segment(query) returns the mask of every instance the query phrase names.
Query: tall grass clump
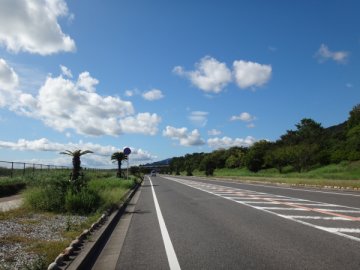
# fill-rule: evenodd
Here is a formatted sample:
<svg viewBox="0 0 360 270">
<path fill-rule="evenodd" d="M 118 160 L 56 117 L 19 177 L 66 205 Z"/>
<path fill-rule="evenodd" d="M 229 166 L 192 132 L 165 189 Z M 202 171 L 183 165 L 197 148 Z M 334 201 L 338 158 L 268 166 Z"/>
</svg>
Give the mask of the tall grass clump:
<svg viewBox="0 0 360 270">
<path fill-rule="evenodd" d="M 55 212 L 64 212 L 65 208 L 65 195 L 67 192 L 69 186 L 69 182 L 65 180 L 60 179 L 52 180 L 40 179 L 37 186 L 31 185 L 24 193 L 25 205 L 35 210 Z"/>
<path fill-rule="evenodd" d="M 73 192 L 72 190 L 68 190 L 65 197 L 65 208 L 67 212 L 74 214 L 88 214 L 94 212 L 99 208 L 100 204 L 100 197 L 97 192 L 87 188 L 85 188 L 78 192 Z"/>
</svg>

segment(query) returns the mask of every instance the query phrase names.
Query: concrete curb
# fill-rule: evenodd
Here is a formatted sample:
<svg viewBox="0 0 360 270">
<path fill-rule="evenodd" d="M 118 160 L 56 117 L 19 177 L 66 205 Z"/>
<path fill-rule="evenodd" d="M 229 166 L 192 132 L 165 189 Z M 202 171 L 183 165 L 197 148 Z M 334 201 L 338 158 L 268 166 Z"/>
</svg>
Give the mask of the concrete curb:
<svg viewBox="0 0 360 270">
<path fill-rule="evenodd" d="M 85 230 L 74 240 L 70 244 L 63 252 L 59 254 L 57 258 L 48 266 L 47 270 L 58 270 L 67 269 L 71 270 L 80 269 L 89 269 L 88 266 L 94 263 L 102 248 L 104 246 L 131 199 L 141 185 L 139 182 L 134 188 L 130 190 L 124 195 L 125 201 L 116 209 L 109 209 L 94 223 L 93 223 L 89 229 Z"/>
</svg>

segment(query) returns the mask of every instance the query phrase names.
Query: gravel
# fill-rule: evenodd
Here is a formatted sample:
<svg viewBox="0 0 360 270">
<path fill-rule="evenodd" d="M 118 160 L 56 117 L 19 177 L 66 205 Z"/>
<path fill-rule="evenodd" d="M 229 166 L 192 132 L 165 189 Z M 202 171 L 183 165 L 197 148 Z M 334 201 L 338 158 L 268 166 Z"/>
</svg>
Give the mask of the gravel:
<svg viewBox="0 0 360 270">
<path fill-rule="evenodd" d="M 55 215 L 33 214 L 29 214 L 28 216 L 16 218 L 9 220 L 0 220 L 0 270 L 6 269 L 23 269 L 35 264 L 39 260 L 39 256 L 31 252 L 29 246 L 33 242 L 30 240 L 60 241 L 66 240 L 60 235 L 70 227 L 78 225 L 86 221 L 87 217 L 83 216 Z M 18 239 L 23 237 L 27 241 L 16 241 L 11 239 Z"/>
</svg>

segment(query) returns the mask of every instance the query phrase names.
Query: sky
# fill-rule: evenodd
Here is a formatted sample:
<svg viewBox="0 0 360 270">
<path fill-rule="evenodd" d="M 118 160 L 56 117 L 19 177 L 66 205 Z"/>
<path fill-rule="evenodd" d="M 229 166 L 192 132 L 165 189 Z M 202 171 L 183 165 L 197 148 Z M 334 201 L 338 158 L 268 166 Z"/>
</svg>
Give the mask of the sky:
<svg viewBox="0 0 360 270">
<path fill-rule="evenodd" d="M 130 165 L 143 164 L 196 152 L 209 152 L 238 145 L 248 147 L 260 140 L 275 141 L 288 130 L 295 129 L 302 118 L 311 118 L 326 127 L 345 122 L 349 112 L 360 100 L 360 2 L 356 0 L 299 1 L 277 0 L 101 0 L 0 0 L 0 160 L 71 166 L 71 159 L 59 151 L 81 149 L 95 152 L 82 157 L 82 166 L 110 168 L 114 166 L 110 159 L 111 154 L 129 147 L 132 151 L 129 157 Z"/>
</svg>

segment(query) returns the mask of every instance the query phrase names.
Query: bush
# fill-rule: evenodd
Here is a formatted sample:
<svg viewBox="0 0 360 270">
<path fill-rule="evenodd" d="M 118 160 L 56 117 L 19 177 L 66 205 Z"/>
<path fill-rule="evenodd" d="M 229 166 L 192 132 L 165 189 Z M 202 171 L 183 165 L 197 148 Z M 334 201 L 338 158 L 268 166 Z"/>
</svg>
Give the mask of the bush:
<svg viewBox="0 0 360 270">
<path fill-rule="evenodd" d="M 36 210 L 47 211 L 58 212 L 62 212 L 64 209 L 64 194 L 57 191 L 51 188 L 47 187 L 33 187 L 25 192 L 25 204 Z"/>
<path fill-rule="evenodd" d="M 44 179 L 38 182 L 40 186 L 33 186 L 26 190 L 24 195 L 25 199 L 25 204 L 36 210 L 48 211 L 55 212 L 60 212 L 64 211 L 65 195 L 67 191 L 68 185 L 69 187 L 69 182 L 65 180 L 48 180 Z"/>
<path fill-rule="evenodd" d="M 79 192 L 75 193 L 69 190 L 66 194 L 65 201 L 65 209 L 69 212 L 73 214 L 88 214 L 92 212 L 96 211 L 100 204 L 100 199 L 99 195 L 95 192 L 89 189 L 83 189 Z"/>
</svg>

